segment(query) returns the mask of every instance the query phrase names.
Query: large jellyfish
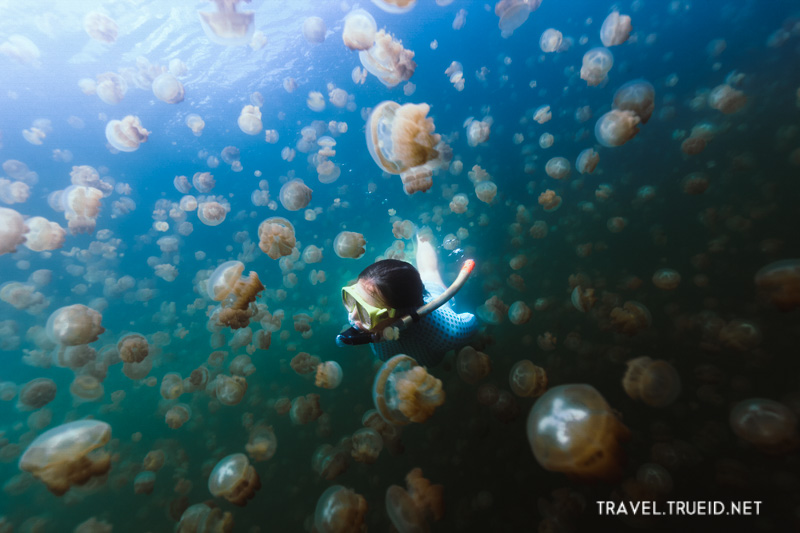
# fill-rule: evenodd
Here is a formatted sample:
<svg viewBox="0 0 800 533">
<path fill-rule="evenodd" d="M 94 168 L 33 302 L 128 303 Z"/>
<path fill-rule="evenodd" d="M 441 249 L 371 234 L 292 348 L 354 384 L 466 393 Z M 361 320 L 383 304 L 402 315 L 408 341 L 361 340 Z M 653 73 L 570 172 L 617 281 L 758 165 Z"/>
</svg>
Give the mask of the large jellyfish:
<svg viewBox="0 0 800 533">
<path fill-rule="evenodd" d="M 299 179 L 293 179 L 284 184 L 281 188 L 279 195 L 280 201 L 284 208 L 290 211 L 295 211 L 306 208 L 312 197 L 312 189 L 305 185 L 303 181 Z"/>
<path fill-rule="evenodd" d="M 335 237 L 333 245 L 334 251 L 339 258 L 350 258 L 357 259 L 364 255 L 365 251 L 366 241 L 363 235 L 356 232 L 342 231 Z"/>
<path fill-rule="evenodd" d="M 94 342 L 106 330 L 101 325 L 102 315 L 93 309 L 80 304 L 76 304 L 59 308 L 49 316 L 46 326 L 47 334 L 52 341 L 63 346 L 74 346 Z"/>
<path fill-rule="evenodd" d="M 639 131 L 638 125 L 641 119 L 632 111 L 626 110 L 613 109 L 599 118 L 595 126 L 595 135 L 598 142 L 602 145 L 608 147 L 613 147 L 620 146 L 631 140 Z"/>
<path fill-rule="evenodd" d="M 353 9 L 345 18 L 344 28 L 342 36 L 344 44 L 351 50 L 368 50 L 374 43 L 377 30 L 377 25 L 374 19 L 370 13 L 362 9 Z"/>
<path fill-rule="evenodd" d="M 437 158 L 439 154 L 435 147 L 440 142 L 440 136 L 434 133 L 435 127 L 432 119 L 427 117 L 430 107 L 426 104 L 407 104 L 403 105 L 390 101 L 385 101 L 376 106 L 369 118 L 366 129 L 367 145 L 372 158 L 381 169 L 391 174 L 400 174 L 414 167 L 418 167 Z"/>
<path fill-rule="evenodd" d="M 108 472 L 111 466 L 111 458 L 109 453 L 101 449 L 111 438 L 111 428 L 109 424 L 96 420 L 81 420 L 61 425 L 51 429 L 38 436 L 26 449 L 19 462 L 19 469 L 29 472 L 46 484 L 49 490 L 58 496 L 63 495 L 72 485 L 83 485 L 93 477 L 103 475 Z"/>
<path fill-rule="evenodd" d="M 387 361 L 383 364 L 376 375 L 373 386 L 373 400 L 378 411 L 387 422 L 396 425 L 405 425 L 411 422 L 422 423 L 432 416 L 436 408 L 444 403 L 445 394 L 442 388 L 442 382 L 431 375 L 411 357 L 403 354 L 398 354 Z"/>
<path fill-rule="evenodd" d="M 250 464 L 247 456 L 241 453 L 237 453 L 228 456 L 220 460 L 209 475 L 208 488 L 212 495 L 224 498 L 236 505 L 245 506 L 250 498 L 251 500 L 261 486 L 260 479 L 254 468 Z"/>
<path fill-rule="evenodd" d="M 13 209 L 0 207 L 0 255 L 7 253 L 12 253 L 16 252 L 17 246 L 26 242 L 26 235 L 29 231 L 29 227 L 26 225 L 22 215 Z"/>
<path fill-rule="evenodd" d="M 229 46 L 243 46 L 249 43 L 255 30 L 254 17 L 254 12 L 250 11 L 237 12 L 236 5 L 242 1 L 247 2 L 251 0 L 212 0 L 217 6 L 217 11 L 198 11 L 202 27 L 207 37 L 214 43 Z"/>
<path fill-rule="evenodd" d="M 364 497 L 340 485 L 334 485 L 325 490 L 317 502 L 314 518 L 314 527 L 318 533 L 347 533 L 361 531 L 366 529 L 364 522 L 367 509 L 367 504 Z"/>
<path fill-rule="evenodd" d="M 386 86 L 390 88 L 410 79 L 416 68 L 416 64 L 413 60 L 414 52 L 403 47 L 401 41 L 396 40 L 382 29 L 375 34 L 374 44 L 366 50 L 360 50 L 359 57 L 362 65 L 371 73 L 377 77 Z"/>
<path fill-rule="evenodd" d="M 245 105 L 242 110 L 237 122 L 238 122 L 239 128 L 245 133 L 249 135 L 256 135 L 260 133 L 263 127 L 261 119 L 261 114 L 259 107 L 251 105 Z"/>
<path fill-rule="evenodd" d="M 291 254 L 295 246 L 296 242 L 294 226 L 287 220 L 281 217 L 272 217 L 265 220 L 260 224 L 258 229 L 259 243 L 259 248 L 270 257 L 274 260 Z"/>
<path fill-rule="evenodd" d="M 150 132 L 143 127 L 139 118 L 133 115 L 129 115 L 121 120 L 112 120 L 108 122 L 105 131 L 106 138 L 111 146 L 120 151 L 127 152 L 132 152 L 138 149 L 141 144 L 147 141 Z"/>
<path fill-rule="evenodd" d="M 643 79 L 639 79 L 628 82 L 623 85 L 615 92 L 613 102 L 613 109 L 632 111 L 639 118 L 642 124 L 648 123 L 654 109 L 655 90 L 652 84 Z"/>
<path fill-rule="evenodd" d="M 183 101 L 185 93 L 183 84 L 171 73 L 167 72 L 161 74 L 153 80 L 152 86 L 152 90 L 155 96 L 160 100 L 169 104 L 176 104 Z"/>
<path fill-rule="evenodd" d="M 622 44 L 627 40 L 632 29 L 630 16 L 626 15 L 620 15 L 618 11 L 614 11 L 606 17 L 601 27 L 600 34 L 601 40 L 604 46 L 608 47 Z"/>
<path fill-rule="evenodd" d="M 607 80 L 607 74 L 613 66 L 613 55 L 607 48 L 599 47 L 591 49 L 584 54 L 582 61 L 582 66 L 580 72 L 580 77 L 586 81 L 588 86 L 594 86 L 599 85 Z"/>
</svg>

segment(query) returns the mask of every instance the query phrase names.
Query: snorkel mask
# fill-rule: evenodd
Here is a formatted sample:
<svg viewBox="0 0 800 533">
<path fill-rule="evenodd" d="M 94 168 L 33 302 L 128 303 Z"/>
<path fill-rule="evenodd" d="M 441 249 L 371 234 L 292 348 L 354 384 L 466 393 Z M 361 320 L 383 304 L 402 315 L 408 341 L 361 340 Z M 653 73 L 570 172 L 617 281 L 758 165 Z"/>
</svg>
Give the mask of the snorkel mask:
<svg viewBox="0 0 800 533">
<path fill-rule="evenodd" d="M 396 313 L 396 309 L 388 308 L 374 307 L 365 301 L 358 290 L 354 286 L 346 286 L 342 288 L 342 301 L 348 313 L 352 313 L 355 308 L 359 320 L 369 329 L 371 329 L 383 320 L 394 317 Z"/>
</svg>

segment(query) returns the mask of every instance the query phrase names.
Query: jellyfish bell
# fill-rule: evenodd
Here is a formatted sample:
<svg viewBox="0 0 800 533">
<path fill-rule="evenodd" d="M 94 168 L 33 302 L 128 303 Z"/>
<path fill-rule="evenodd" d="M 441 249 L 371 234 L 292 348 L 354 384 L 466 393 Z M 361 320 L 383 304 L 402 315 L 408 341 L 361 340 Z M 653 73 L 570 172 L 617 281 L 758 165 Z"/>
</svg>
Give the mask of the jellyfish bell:
<svg viewBox="0 0 800 533">
<path fill-rule="evenodd" d="M 312 197 L 312 189 L 305 185 L 301 179 L 293 179 L 284 184 L 281 188 L 279 196 L 280 201 L 284 208 L 290 211 L 298 211 L 307 207 Z"/>
<path fill-rule="evenodd" d="M 211 494 L 216 497 L 222 497 L 234 504 L 240 506 L 245 506 L 249 500 L 253 498 L 256 491 L 261 488 L 260 478 L 250 463 L 246 455 L 241 453 L 236 453 L 221 459 L 214 468 L 209 476 L 208 487 Z"/>
<path fill-rule="evenodd" d="M 237 11 L 235 5 L 243 1 L 248 2 L 250 0 L 212 0 L 217 6 L 217 11 L 197 11 L 205 34 L 214 43 L 227 46 L 243 46 L 248 45 L 252 38 L 255 28 L 254 19 L 255 13 L 251 11 Z"/>
<path fill-rule="evenodd" d="M 344 44 L 351 50 L 368 50 L 374 43 L 377 26 L 375 20 L 370 13 L 362 9 L 353 9 L 345 18 L 344 28 L 342 36 Z"/>
<path fill-rule="evenodd" d="M 403 105 L 390 101 L 384 101 L 375 107 L 368 120 L 366 130 L 367 147 L 373 159 L 381 169 L 391 174 L 400 174 L 414 167 L 420 166 L 437 158 L 439 154 L 435 147 L 440 142 L 440 136 L 434 133 L 435 127 L 432 119 L 427 117 L 430 107 L 426 104 L 407 104 Z"/>
<path fill-rule="evenodd" d="M 653 112 L 654 108 L 655 89 L 648 81 L 641 79 L 628 82 L 623 85 L 615 92 L 613 102 L 613 109 L 628 110 L 634 112 L 643 125 L 648 122 Z"/>
<path fill-rule="evenodd" d="M 366 529 L 364 522 L 367 509 L 367 504 L 364 497 L 347 488 L 340 485 L 334 485 L 325 490 L 318 499 L 314 515 L 314 528 L 319 533 L 347 533 Z"/>
<path fill-rule="evenodd" d="M 372 0 L 373 3 L 382 10 L 389 13 L 400 14 L 410 11 L 416 4 L 417 0 Z"/>
<path fill-rule="evenodd" d="M 323 19 L 317 16 L 312 16 L 305 19 L 303 25 L 303 35 L 308 42 L 314 44 L 319 44 L 324 42 L 326 34 L 327 28 Z"/>
<path fill-rule="evenodd" d="M 74 346 L 94 342 L 106 330 L 101 325 L 102 315 L 95 310 L 81 304 L 76 304 L 69 306 L 61 307 L 52 313 L 48 319 L 46 326 L 48 336 L 53 342 L 66 346 Z"/>
<path fill-rule="evenodd" d="M 123 152 L 132 152 L 137 150 L 141 144 L 147 141 L 150 132 L 143 127 L 139 118 L 135 116 L 129 115 L 121 120 L 112 120 L 108 122 L 105 131 L 106 138 L 111 146 L 116 149 Z"/>
<path fill-rule="evenodd" d="M 15 210 L 10 208 L 0 207 L 0 255 L 8 253 L 13 253 L 17 251 L 17 246 L 26 242 L 26 235 L 30 230 L 21 214 Z"/>
<path fill-rule="evenodd" d="M 334 251 L 339 258 L 348 258 L 357 259 L 363 256 L 365 252 L 366 241 L 361 233 L 342 231 L 335 238 L 333 244 Z"/>
<path fill-rule="evenodd" d="M 495 4 L 495 14 L 500 18 L 498 25 L 504 38 L 508 37 L 518 28 L 526 22 L 531 13 L 535 11 L 541 5 L 541 0 L 501 0 Z"/>
<path fill-rule="evenodd" d="M 783 312 L 788 312 L 800 307 L 800 259 L 787 259 L 771 263 L 761 268 L 755 275 L 755 284 L 761 297 Z"/>
<path fill-rule="evenodd" d="M 602 47 L 598 47 L 589 50 L 584 54 L 580 71 L 580 77 L 586 81 L 588 86 L 597 86 L 608 80 L 607 75 L 613 65 L 613 54 L 606 48 Z"/>
<path fill-rule="evenodd" d="M 432 416 L 436 408 L 444 403 L 445 397 L 441 381 L 428 374 L 424 367 L 418 365 L 414 359 L 404 354 L 397 354 L 383 364 L 376 375 L 373 385 L 373 400 L 377 410 L 386 421 L 394 425 L 406 425 L 412 422 L 422 423 Z"/>
<path fill-rule="evenodd" d="M 294 249 L 296 242 L 294 226 L 286 219 L 281 217 L 272 217 L 265 220 L 260 224 L 258 229 L 259 241 L 259 248 L 270 257 L 274 260 L 284 256 L 290 255 Z"/>
<path fill-rule="evenodd" d="M 633 111 L 625 110 L 613 109 L 599 118 L 595 126 L 595 135 L 598 142 L 602 145 L 608 147 L 615 147 L 620 146 L 629 141 L 638 134 L 639 130 L 638 126 L 640 119 Z"/>
<path fill-rule="evenodd" d="M 673 403 L 681 391 L 681 383 L 679 374 L 667 361 L 654 361 L 646 355 L 627 361 L 627 370 L 623 378 L 623 387 L 625 391 L 632 399 L 639 400 L 652 407 L 665 407 Z"/>
<path fill-rule="evenodd" d="M 207 291 L 210 298 L 215 301 L 222 301 L 232 292 L 244 269 L 244 264 L 239 261 L 227 261 L 216 268 L 209 278 L 207 284 Z"/>
<path fill-rule="evenodd" d="M 737 403 L 730 412 L 729 421 L 730 427 L 738 437 L 767 453 L 783 453 L 796 447 L 798 443 L 797 424 L 797 415 L 789 407 L 776 401 L 762 398 L 752 398 Z"/>
<path fill-rule="evenodd" d="M 607 47 L 619 45 L 628 40 L 630 32 L 632 31 L 631 20 L 630 16 L 626 15 L 620 15 L 618 11 L 614 11 L 606 17 L 601 27 L 600 35 L 603 45 Z"/>
<path fill-rule="evenodd" d="M 183 84 L 172 74 L 168 72 L 164 72 L 154 79 L 152 85 L 152 90 L 155 96 L 160 100 L 169 104 L 176 104 L 183 101 L 185 92 Z"/>
<path fill-rule="evenodd" d="M 93 40 L 110 45 L 116 41 L 118 34 L 118 26 L 114 20 L 104 14 L 94 11 L 86 15 L 83 22 L 85 31 Z"/>
<path fill-rule="evenodd" d="M 28 445 L 19 462 L 19 468 L 44 482 L 50 491 L 59 496 L 64 494 L 72 485 L 83 485 L 93 477 L 103 475 L 108 472 L 111 466 L 111 458 L 109 453 L 101 449 L 111 438 L 111 425 L 97 420 L 80 420 L 61 425 L 44 432 Z"/>
<path fill-rule="evenodd" d="M 364 68 L 379 79 L 384 85 L 390 88 L 394 87 L 400 83 L 409 80 L 413 75 L 417 65 L 413 60 L 414 52 L 404 48 L 399 40 L 394 39 L 392 35 L 387 33 L 382 29 L 375 34 L 375 40 L 372 46 L 366 50 L 359 51 L 359 58 Z"/>
<path fill-rule="evenodd" d="M 595 169 L 599 161 L 599 154 L 592 148 L 587 148 L 580 152 L 575 164 L 576 169 L 578 170 L 580 174 L 591 174 Z"/>
</svg>

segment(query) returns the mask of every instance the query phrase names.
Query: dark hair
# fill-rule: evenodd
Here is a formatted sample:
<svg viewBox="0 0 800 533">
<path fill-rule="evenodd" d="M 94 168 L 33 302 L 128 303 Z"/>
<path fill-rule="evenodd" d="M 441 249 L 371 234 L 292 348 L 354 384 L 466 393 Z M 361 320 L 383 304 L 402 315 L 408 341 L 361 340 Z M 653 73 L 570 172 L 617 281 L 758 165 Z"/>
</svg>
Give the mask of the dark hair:
<svg viewBox="0 0 800 533">
<path fill-rule="evenodd" d="M 423 298 L 424 288 L 420 275 L 416 268 L 409 263 L 394 259 L 387 259 L 376 262 L 365 269 L 359 274 L 358 278 L 372 282 L 380 292 L 387 304 L 396 309 L 401 309 L 418 307 L 424 304 Z"/>
</svg>

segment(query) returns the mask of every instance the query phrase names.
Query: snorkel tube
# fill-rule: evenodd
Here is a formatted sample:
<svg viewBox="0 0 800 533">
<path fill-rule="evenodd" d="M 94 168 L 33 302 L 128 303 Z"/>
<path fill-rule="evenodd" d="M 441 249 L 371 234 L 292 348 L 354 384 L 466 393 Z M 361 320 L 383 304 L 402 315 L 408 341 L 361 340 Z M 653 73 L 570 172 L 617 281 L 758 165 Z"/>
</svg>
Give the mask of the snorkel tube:
<svg viewBox="0 0 800 533">
<path fill-rule="evenodd" d="M 462 266 L 457 278 L 443 293 L 433 300 L 419 308 L 398 318 L 386 327 L 395 327 L 402 331 L 407 328 L 414 322 L 419 321 L 421 317 L 432 312 L 440 307 L 454 296 L 465 283 L 474 269 L 475 263 L 473 259 L 467 259 Z M 337 335 L 336 340 L 337 346 L 358 345 L 378 342 L 382 340 L 379 334 L 352 327 Z"/>
</svg>

